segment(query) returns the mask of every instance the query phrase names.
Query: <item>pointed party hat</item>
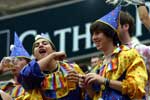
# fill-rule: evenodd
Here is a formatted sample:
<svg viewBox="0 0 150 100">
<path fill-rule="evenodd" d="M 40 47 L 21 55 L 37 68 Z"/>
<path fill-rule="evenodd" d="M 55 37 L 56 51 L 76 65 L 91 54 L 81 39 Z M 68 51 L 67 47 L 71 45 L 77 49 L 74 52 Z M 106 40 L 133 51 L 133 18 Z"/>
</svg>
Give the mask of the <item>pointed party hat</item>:
<svg viewBox="0 0 150 100">
<path fill-rule="evenodd" d="M 16 32 L 14 34 L 14 44 L 12 48 L 10 49 L 12 49 L 11 52 L 10 56 L 17 57 L 22 57 L 30 59 L 30 55 L 29 54 L 25 49 L 21 41 L 20 41 L 18 36 Z"/>
<path fill-rule="evenodd" d="M 118 29 L 118 25 L 119 15 L 121 8 L 121 6 L 117 6 L 117 7 L 106 15 L 97 20 L 98 21 L 102 22 L 102 23 L 106 24 L 112 28 L 116 31 Z"/>
</svg>

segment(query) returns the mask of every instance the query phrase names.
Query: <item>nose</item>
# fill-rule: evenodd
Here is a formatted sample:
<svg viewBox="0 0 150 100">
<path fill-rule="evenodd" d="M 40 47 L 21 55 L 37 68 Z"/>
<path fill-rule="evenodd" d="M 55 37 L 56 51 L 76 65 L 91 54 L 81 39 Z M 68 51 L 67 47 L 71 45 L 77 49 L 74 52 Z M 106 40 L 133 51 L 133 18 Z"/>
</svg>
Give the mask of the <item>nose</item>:
<svg viewBox="0 0 150 100">
<path fill-rule="evenodd" d="M 41 41 L 39 44 L 39 48 L 43 47 L 43 43 Z"/>
<path fill-rule="evenodd" d="M 93 42 L 96 38 L 96 34 L 94 33 L 93 33 L 92 38 Z"/>
</svg>

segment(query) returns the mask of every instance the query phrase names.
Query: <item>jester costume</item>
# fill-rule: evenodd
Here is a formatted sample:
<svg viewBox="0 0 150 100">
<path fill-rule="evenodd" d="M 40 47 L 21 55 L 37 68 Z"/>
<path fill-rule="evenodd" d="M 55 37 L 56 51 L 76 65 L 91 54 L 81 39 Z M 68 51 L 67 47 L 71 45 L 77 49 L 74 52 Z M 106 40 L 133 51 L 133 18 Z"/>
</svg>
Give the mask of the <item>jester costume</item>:
<svg viewBox="0 0 150 100">
<path fill-rule="evenodd" d="M 57 65 L 57 70 L 53 72 L 41 72 L 41 71 L 38 64 L 35 60 L 33 60 L 21 71 L 20 76 L 21 78 L 20 82 L 23 86 L 28 92 L 26 96 L 19 97 L 24 99 L 22 100 L 29 100 L 27 99 L 34 100 L 81 100 L 82 96 L 82 94 L 81 90 L 76 83 L 71 82 L 67 81 L 66 76 L 67 76 L 69 71 L 74 70 L 81 74 L 83 74 L 83 73 L 79 67 L 74 63 L 62 62 L 58 62 Z"/>
<path fill-rule="evenodd" d="M 122 45 L 122 46 L 116 48 L 113 52 L 111 56 L 112 60 L 108 63 L 102 64 L 104 63 L 97 65 L 93 71 L 94 72 L 110 80 L 115 80 L 122 81 L 122 92 L 117 91 L 109 87 L 105 87 L 104 85 L 97 85 L 93 86 L 93 90 L 97 92 L 96 93 L 94 96 L 94 100 L 99 100 L 97 99 L 101 98 L 105 100 L 125 100 L 136 99 L 141 100 L 145 94 L 145 90 L 144 90 L 146 83 L 147 79 L 147 75 L 146 68 L 144 62 L 140 56 L 135 49 L 131 49 L 127 47 Z"/>
<path fill-rule="evenodd" d="M 20 83 L 19 84 L 17 80 L 19 79 L 18 75 L 13 74 L 14 78 L 14 79 L 8 81 L 4 81 L 0 82 L 0 89 L 7 93 L 14 99 L 15 99 L 22 95 L 25 95 L 26 92 L 25 91 L 21 84 Z M 13 47 L 11 51 L 10 57 L 18 58 L 22 58 L 27 60 L 27 63 L 30 59 L 30 56 L 22 44 L 22 42 L 20 41 L 18 36 L 16 32 L 14 34 L 14 43 Z M 20 67 L 23 67 L 23 65 L 20 65 Z"/>
<path fill-rule="evenodd" d="M 14 99 L 20 96 L 21 95 L 25 95 L 25 91 L 23 87 L 22 88 L 21 84 L 15 83 L 11 81 L 3 81 L 1 82 L 0 83 L 0 89 L 7 93 L 8 94 Z"/>
</svg>

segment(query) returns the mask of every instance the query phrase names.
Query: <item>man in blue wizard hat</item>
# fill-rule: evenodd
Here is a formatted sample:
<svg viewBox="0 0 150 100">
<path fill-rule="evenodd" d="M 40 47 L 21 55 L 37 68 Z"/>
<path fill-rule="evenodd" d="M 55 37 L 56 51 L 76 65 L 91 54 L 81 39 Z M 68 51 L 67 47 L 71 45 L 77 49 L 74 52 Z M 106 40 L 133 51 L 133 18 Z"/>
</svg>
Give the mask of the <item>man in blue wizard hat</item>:
<svg viewBox="0 0 150 100">
<path fill-rule="evenodd" d="M 120 41 L 118 37 L 118 33 L 117 31 L 119 24 L 118 26 L 118 21 L 119 15 L 121 8 L 122 7 L 118 6 L 116 8 L 101 18 L 92 23 L 90 27 L 91 37 L 92 35 L 92 41 L 95 43 L 97 50 L 102 51 L 104 56 L 101 58 L 103 59 L 102 63 L 98 64 L 92 71 L 92 72 L 85 75 L 84 78 L 80 78 L 80 83 L 82 83 L 83 87 L 86 87 L 87 94 L 86 96 L 86 100 L 130 100 L 132 99 L 141 100 L 145 94 L 145 90 L 144 90 L 147 79 L 147 74 L 145 65 L 143 60 L 135 49 L 129 48 L 128 47 L 124 45 L 120 45 Z"/>
<path fill-rule="evenodd" d="M 10 56 L 12 57 L 23 58 L 24 58 L 28 61 L 32 60 L 30 58 L 30 56 L 28 52 L 27 52 L 22 43 L 19 39 L 19 38 L 16 32 L 14 34 L 14 44 L 12 48 L 10 49 L 12 49 L 11 52 Z"/>
<path fill-rule="evenodd" d="M 11 53 L 9 57 L 5 57 L 3 60 L 3 61 L 5 64 L 0 65 L 3 67 L 7 67 L 12 71 L 13 75 L 13 79 L 9 80 L 10 81 L 5 81 L 0 83 L 0 88 L 7 93 L 13 97 L 14 99 L 20 96 L 25 94 L 25 91 L 21 85 L 18 81 L 19 81 L 19 74 L 21 70 L 25 65 L 29 63 L 31 59 L 30 60 L 30 55 L 28 53 L 25 49 L 18 37 L 17 33 L 14 33 L 14 44 L 12 49 L 11 47 Z M 9 66 L 6 66 L 7 65 Z"/>
</svg>

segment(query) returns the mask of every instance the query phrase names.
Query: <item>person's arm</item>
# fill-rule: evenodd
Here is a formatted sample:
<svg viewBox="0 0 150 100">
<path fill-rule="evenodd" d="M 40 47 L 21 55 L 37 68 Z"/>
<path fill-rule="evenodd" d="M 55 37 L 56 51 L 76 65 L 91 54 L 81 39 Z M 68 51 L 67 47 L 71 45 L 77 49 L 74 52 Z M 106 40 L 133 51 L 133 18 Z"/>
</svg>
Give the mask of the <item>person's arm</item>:
<svg viewBox="0 0 150 100">
<path fill-rule="evenodd" d="M 60 52 L 62 51 L 58 52 L 54 52 L 50 54 L 44 58 L 43 58 L 37 62 L 39 65 L 41 71 L 45 71 L 44 70 L 48 68 L 46 67 L 48 67 L 50 62 L 53 63 L 52 60 L 61 60 L 65 58 L 66 56 L 65 52 Z M 51 65 L 51 68 L 48 69 L 52 70 L 56 68 L 52 68 L 52 66 Z"/>
<path fill-rule="evenodd" d="M 138 8 L 139 15 L 140 19 L 147 29 L 150 31 L 150 17 L 148 13 L 148 11 L 145 5 L 143 4 L 144 5 L 139 5 Z"/>
<path fill-rule="evenodd" d="M 120 81 L 110 80 L 109 85 L 109 87 L 119 91 L 121 92 L 122 90 L 122 82 Z"/>
<path fill-rule="evenodd" d="M 85 82 L 88 86 L 87 85 L 86 89 L 90 97 L 93 98 L 93 97 L 95 93 L 92 89 L 93 88 L 90 88 L 89 86 L 91 86 L 89 85 L 93 83 L 96 84 L 94 83 L 99 84 L 101 85 L 102 84 L 106 86 L 107 87 L 109 87 L 119 91 L 122 92 L 122 82 L 120 81 L 114 80 L 110 80 L 99 75 L 95 73 L 90 73 L 86 75 L 86 77 Z M 89 87 L 89 88 L 87 88 L 87 87 Z"/>
<path fill-rule="evenodd" d="M 141 99 L 145 94 L 145 90 L 144 90 L 147 79 L 147 73 L 146 68 L 144 62 L 137 52 L 137 51 L 133 49 L 129 51 L 131 52 L 124 52 L 125 56 L 126 54 L 126 60 L 123 55 L 120 59 L 126 61 L 124 62 L 119 63 L 121 67 L 127 67 L 125 72 L 125 79 L 124 79 L 121 81 L 108 79 L 94 73 L 90 73 L 86 75 L 85 83 L 88 84 L 96 83 L 97 84 L 103 84 L 107 87 L 108 86 L 113 89 L 120 91 L 123 95 L 127 95 L 132 99 Z"/>
<path fill-rule="evenodd" d="M 27 64 L 20 72 L 18 79 L 19 83 L 26 89 L 24 90 L 30 90 L 36 88 L 40 88 L 41 84 L 41 83 L 44 79 L 44 74 L 41 72 L 40 67 L 36 60 L 33 60 Z"/>
<path fill-rule="evenodd" d="M 49 55 L 42 59 L 38 61 L 34 60 L 33 60 L 21 70 L 19 77 L 19 80 L 18 80 L 23 86 L 26 90 L 28 90 L 39 87 L 41 86 L 41 82 L 43 81 L 45 76 L 44 76 L 43 72 L 48 66 L 49 68 L 48 64 L 52 62 L 53 58 L 54 59 L 56 60 L 61 59 L 62 55 L 64 58 L 64 52 L 56 52 L 49 54 Z"/>
<path fill-rule="evenodd" d="M 123 60 L 128 62 L 128 64 L 125 64 L 124 62 L 124 65 L 127 65 L 123 67 L 127 67 L 125 79 L 122 82 L 122 94 L 125 95 L 127 94 L 131 99 L 142 99 L 143 96 L 145 96 L 145 87 L 148 77 L 146 68 L 145 63 L 137 51 L 138 50 L 132 49 L 129 52 L 128 50 L 128 54 L 127 59 L 125 59 Z"/>
</svg>

